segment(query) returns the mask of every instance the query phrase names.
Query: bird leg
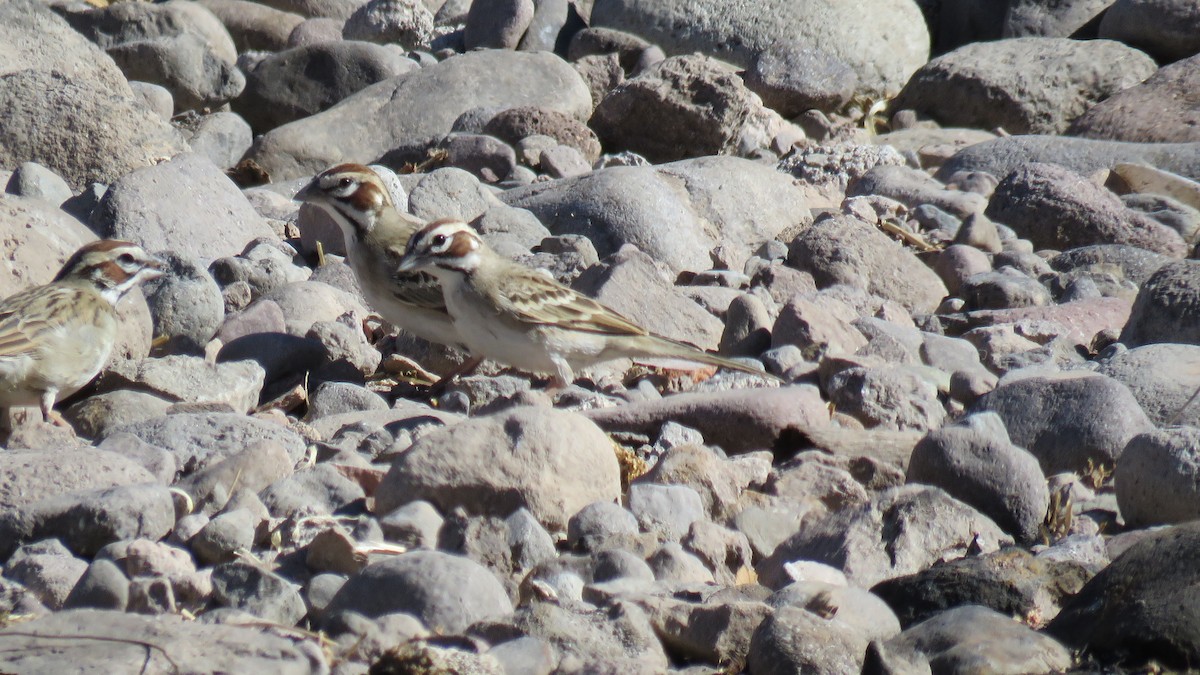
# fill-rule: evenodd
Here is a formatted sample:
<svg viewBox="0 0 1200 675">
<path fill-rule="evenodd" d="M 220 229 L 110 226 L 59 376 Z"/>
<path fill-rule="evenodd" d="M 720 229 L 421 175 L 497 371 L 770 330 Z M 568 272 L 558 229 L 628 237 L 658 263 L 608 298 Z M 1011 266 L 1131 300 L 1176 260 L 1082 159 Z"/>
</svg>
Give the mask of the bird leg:
<svg viewBox="0 0 1200 675">
<path fill-rule="evenodd" d="M 569 363 L 561 355 L 551 355 L 551 360 L 555 368 L 555 372 L 550 381 L 546 389 L 547 393 L 555 393 L 570 386 L 574 380 L 574 373 Z"/>
<path fill-rule="evenodd" d="M 62 415 L 53 409 L 57 396 L 57 390 L 49 390 L 43 393 L 40 402 L 40 407 L 44 422 L 52 424 L 60 427 L 71 428 L 70 424 L 62 417 Z"/>
<path fill-rule="evenodd" d="M 430 386 L 430 393 L 434 396 L 440 396 L 445 390 L 447 386 L 459 377 L 469 374 L 475 370 L 483 360 L 483 357 L 470 356 L 466 361 L 442 376 Z"/>
</svg>

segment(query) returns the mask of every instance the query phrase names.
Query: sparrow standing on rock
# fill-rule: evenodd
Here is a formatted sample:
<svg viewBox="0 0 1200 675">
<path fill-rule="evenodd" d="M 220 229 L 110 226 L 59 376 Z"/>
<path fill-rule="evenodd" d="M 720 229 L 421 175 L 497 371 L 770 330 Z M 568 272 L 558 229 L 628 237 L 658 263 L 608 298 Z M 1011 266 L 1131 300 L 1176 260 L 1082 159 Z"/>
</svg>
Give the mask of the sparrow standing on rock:
<svg viewBox="0 0 1200 675">
<path fill-rule="evenodd" d="M 475 354 L 531 372 L 552 374 L 551 389 L 563 388 L 573 382 L 575 370 L 617 358 L 669 358 L 716 366 L 769 377 L 764 371 L 702 351 L 690 345 L 653 334 L 611 309 L 555 281 L 548 276 L 507 259 L 492 251 L 468 224 L 452 220 L 434 221 L 411 237 L 399 266 L 401 273 L 427 269 L 441 284 L 447 308 L 462 340 Z"/>
<path fill-rule="evenodd" d="M 424 273 L 396 274 L 400 258 L 411 236 L 422 227 L 423 222 L 398 210 L 382 180 L 368 167 L 356 164 L 341 164 L 322 172 L 296 194 L 293 199 L 320 207 L 338 224 L 344 236 L 349 264 L 367 301 L 386 320 L 399 328 L 429 341 L 456 347 L 463 343 L 446 308 L 442 290 L 434 277 Z M 472 359 L 442 380 L 468 371 L 478 364 L 479 359 Z"/>
<path fill-rule="evenodd" d="M 66 263 L 51 283 L 22 291 L 0 302 L 0 407 L 39 405 L 44 421 L 51 421 L 52 406 L 92 380 L 107 361 L 117 337 L 116 303 L 129 291 L 143 282 L 164 275 L 165 263 L 132 243 L 112 240 L 102 240 L 82 246 Z"/>
</svg>

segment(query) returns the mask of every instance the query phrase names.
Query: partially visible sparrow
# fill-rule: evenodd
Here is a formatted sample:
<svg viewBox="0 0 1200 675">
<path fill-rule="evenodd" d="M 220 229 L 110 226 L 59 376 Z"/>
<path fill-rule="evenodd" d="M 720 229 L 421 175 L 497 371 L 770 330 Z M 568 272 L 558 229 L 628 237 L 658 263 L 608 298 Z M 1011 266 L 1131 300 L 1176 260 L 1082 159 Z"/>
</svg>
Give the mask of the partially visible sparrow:
<svg viewBox="0 0 1200 675">
<path fill-rule="evenodd" d="M 395 274 L 400 257 L 412 234 L 422 227 L 423 222 L 397 209 L 381 179 L 368 167 L 356 164 L 341 164 L 322 172 L 296 194 L 294 199 L 320 207 L 338 224 L 344 236 L 349 264 L 367 301 L 385 320 L 399 328 L 430 341 L 446 345 L 457 345 L 462 342 L 446 309 L 442 291 L 434 277 L 422 273 Z"/>
<path fill-rule="evenodd" d="M 464 343 L 476 354 L 528 371 L 553 375 L 551 388 L 562 388 L 573 382 L 575 370 L 613 359 L 661 357 L 711 365 L 770 377 L 765 372 L 703 351 L 691 345 L 655 335 L 611 309 L 537 271 L 507 259 L 492 251 L 471 227 L 460 221 L 438 220 L 413 235 L 398 268 L 402 271 L 427 270 L 441 282 L 448 310 Z"/>
<path fill-rule="evenodd" d="M 92 380 L 106 363 L 117 337 L 116 303 L 129 291 L 144 281 L 162 276 L 166 264 L 135 245 L 124 241 L 102 240 L 82 246 L 66 263 L 51 283 L 22 291 L 0 302 L 0 407 L 39 405 L 45 421 L 50 421 L 53 405 Z"/>
</svg>

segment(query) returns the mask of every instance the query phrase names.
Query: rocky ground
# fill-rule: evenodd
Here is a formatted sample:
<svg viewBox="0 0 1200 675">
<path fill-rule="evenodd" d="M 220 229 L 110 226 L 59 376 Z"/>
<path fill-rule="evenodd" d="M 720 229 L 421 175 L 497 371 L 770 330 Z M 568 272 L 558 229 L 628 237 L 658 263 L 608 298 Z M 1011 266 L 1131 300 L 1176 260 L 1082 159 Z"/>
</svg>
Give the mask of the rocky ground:
<svg viewBox="0 0 1200 675">
<path fill-rule="evenodd" d="M 0 672 L 465 673 L 1008 673 L 1186 668 L 1200 659 L 1200 414 L 1200 265 L 1193 250 L 1200 222 L 1200 15 L 1193 0 L 834 1 L 593 0 L 171 0 L 160 4 L 13 0 L 0 4 L 1 296 L 50 279 L 70 252 L 95 237 L 127 238 L 169 258 L 172 273 L 125 302 L 118 353 L 94 384 L 59 407 L 73 430 L 26 421 L 0 453 Z M 402 208 L 420 217 L 468 220 L 499 251 L 551 273 L 662 334 L 760 362 L 783 384 L 740 373 L 667 371 L 625 362 L 601 366 L 561 393 L 492 363 L 432 398 L 426 384 L 463 356 L 394 331 L 360 297 L 334 223 L 290 198 L 315 173 L 341 161 L 374 163 Z"/>
</svg>

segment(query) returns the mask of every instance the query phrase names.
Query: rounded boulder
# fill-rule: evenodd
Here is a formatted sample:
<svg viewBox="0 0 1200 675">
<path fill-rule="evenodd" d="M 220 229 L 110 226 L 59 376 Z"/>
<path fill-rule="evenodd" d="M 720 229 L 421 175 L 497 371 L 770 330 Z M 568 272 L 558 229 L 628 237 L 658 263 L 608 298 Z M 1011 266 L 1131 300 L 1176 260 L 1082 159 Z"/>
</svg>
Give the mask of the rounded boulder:
<svg viewBox="0 0 1200 675">
<path fill-rule="evenodd" d="M 505 517 L 524 506 L 550 531 L 565 531 L 569 518 L 591 502 L 617 500 L 620 495 L 619 467 L 611 442 L 595 423 L 574 413 L 528 407 L 486 417 L 472 419 L 425 435 L 395 461 L 376 493 L 376 511 L 382 515 L 411 501 L 423 499 L 439 507 L 444 512 L 461 507 L 474 514 Z"/>
</svg>

